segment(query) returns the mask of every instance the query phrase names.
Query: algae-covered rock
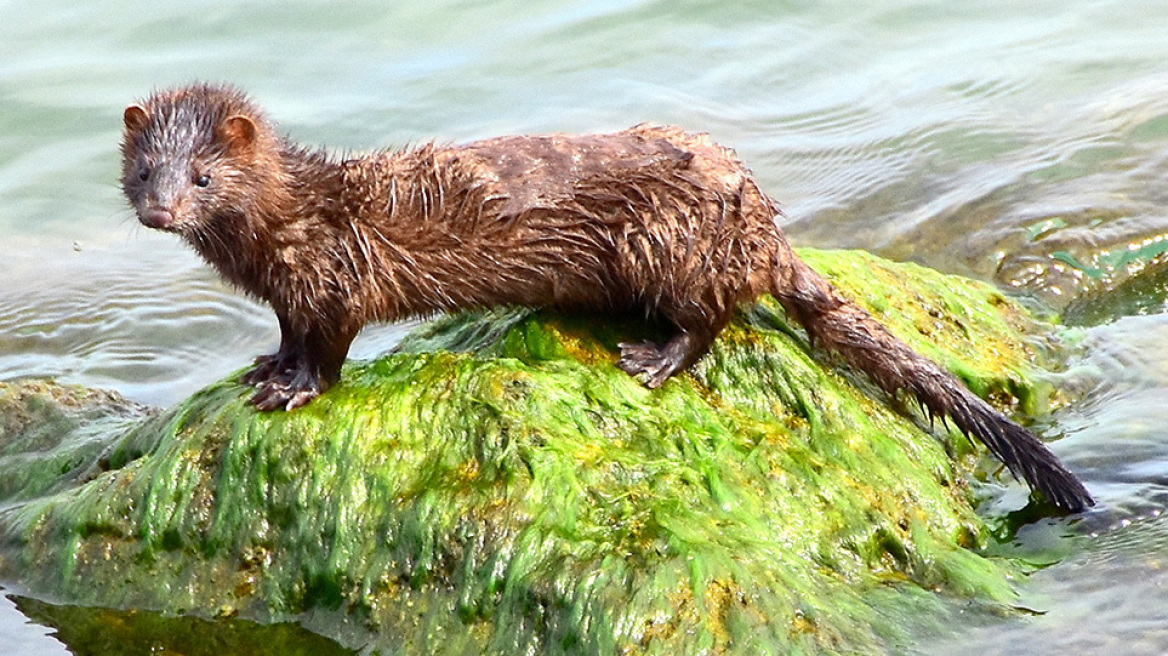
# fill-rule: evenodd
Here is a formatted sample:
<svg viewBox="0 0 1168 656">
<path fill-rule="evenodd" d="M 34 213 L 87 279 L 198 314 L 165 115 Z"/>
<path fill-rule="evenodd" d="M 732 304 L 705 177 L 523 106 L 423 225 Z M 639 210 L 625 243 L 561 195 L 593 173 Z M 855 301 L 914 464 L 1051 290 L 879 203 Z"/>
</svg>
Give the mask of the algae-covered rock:
<svg viewBox="0 0 1168 656">
<path fill-rule="evenodd" d="M 86 451 L 93 474 L 14 492 L 2 487 L 0 573 L 31 591 L 73 603 L 270 620 L 296 619 L 347 644 L 402 654 L 552 653 L 749 654 L 879 650 L 897 638 L 898 614 L 939 612 L 938 595 L 996 604 L 1010 599 L 1011 564 L 979 555 L 987 530 L 971 508 L 969 478 L 978 457 L 968 441 L 897 413 L 864 383 L 820 361 L 773 301 L 766 301 L 746 310 L 694 369 L 651 391 L 615 367 L 618 341 L 654 337 L 652 326 L 507 309 L 447 317 L 417 329 L 392 353 L 374 362 L 348 364 L 340 384 L 306 407 L 290 413 L 257 414 L 246 402 L 250 391 L 228 379 L 125 431 L 109 433 L 100 454 Z M 1018 397 L 1031 412 L 1046 398 L 1031 380 L 1020 311 L 990 287 L 861 254 L 802 251 L 804 256 L 910 343 L 952 369 L 981 394 Z"/>
<path fill-rule="evenodd" d="M 0 505 L 44 495 L 49 492 L 68 487 L 96 474 L 95 464 L 111 438 L 152 413 L 150 409 L 131 403 L 110 392 L 57 385 L 40 381 L 28 381 L 21 385 L 0 386 Z"/>
</svg>

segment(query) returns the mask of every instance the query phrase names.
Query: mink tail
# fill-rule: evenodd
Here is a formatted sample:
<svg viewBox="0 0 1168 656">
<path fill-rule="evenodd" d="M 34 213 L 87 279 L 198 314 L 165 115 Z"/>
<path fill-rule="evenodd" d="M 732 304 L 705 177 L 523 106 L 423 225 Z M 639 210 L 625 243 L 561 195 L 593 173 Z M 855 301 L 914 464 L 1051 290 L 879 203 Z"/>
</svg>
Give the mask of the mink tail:
<svg viewBox="0 0 1168 656">
<path fill-rule="evenodd" d="M 911 392 L 928 416 L 949 417 L 962 432 L 976 437 L 1016 475 L 1022 478 L 1056 507 L 1071 512 L 1079 512 L 1095 503 L 1084 486 L 1036 436 L 1000 413 L 970 391 L 956 378 L 891 334 L 868 313 L 842 297 L 832 285 L 798 258 L 793 256 L 776 269 L 773 293 L 787 311 L 805 327 L 813 343 L 837 352 L 853 367 L 864 372 L 891 396 L 903 389 Z"/>
</svg>

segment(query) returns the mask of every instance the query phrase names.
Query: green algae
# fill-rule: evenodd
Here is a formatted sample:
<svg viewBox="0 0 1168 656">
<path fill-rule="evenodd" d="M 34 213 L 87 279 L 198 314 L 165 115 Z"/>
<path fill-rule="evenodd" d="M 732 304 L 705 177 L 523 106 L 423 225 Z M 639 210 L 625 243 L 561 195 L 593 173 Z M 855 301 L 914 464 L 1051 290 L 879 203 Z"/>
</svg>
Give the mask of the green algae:
<svg viewBox="0 0 1168 656">
<path fill-rule="evenodd" d="M 0 571 L 30 590 L 74 603 L 275 621 L 294 619 L 343 643 L 389 653 L 808 653 L 882 650 L 900 639 L 907 617 L 943 612 L 942 597 L 989 605 L 1009 603 L 1015 564 L 981 555 L 989 533 L 970 505 L 975 448 L 961 436 L 922 431 L 923 424 L 894 411 L 860 379 L 819 362 L 773 300 L 747 308 L 694 370 L 650 391 L 615 367 L 617 341 L 653 336 L 653 326 L 508 309 L 456 315 L 422 326 L 383 359 L 347 365 L 340 385 L 295 413 L 257 414 L 247 404 L 248 390 L 227 380 L 107 440 L 91 477 L 46 487 L 0 514 Z M 990 287 L 861 254 L 802 250 L 801 254 L 910 343 L 951 369 L 981 394 L 1020 399 L 1021 410 L 1035 412 L 1047 396 L 1028 363 L 1024 315 Z M 321 608 L 345 618 L 347 629 L 321 616 Z"/>
</svg>

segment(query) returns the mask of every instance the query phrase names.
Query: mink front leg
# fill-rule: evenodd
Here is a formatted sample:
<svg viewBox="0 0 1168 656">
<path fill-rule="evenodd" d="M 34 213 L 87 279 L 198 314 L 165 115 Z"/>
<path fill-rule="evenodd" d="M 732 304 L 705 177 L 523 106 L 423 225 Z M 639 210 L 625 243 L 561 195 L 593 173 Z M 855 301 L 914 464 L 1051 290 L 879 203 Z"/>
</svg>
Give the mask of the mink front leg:
<svg viewBox="0 0 1168 656">
<path fill-rule="evenodd" d="M 311 328 L 303 334 L 291 329 L 289 322 L 281 320 L 283 334 L 280 349 L 276 354 L 259 359 L 255 368 L 244 377 L 243 382 L 256 385 L 257 391 L 250 402 L 260 411 L 291 410 L 303 406 L 337 382 L 342 365 L 356 331 L 332 331 L 319 328 Z"/>
<path fill-rule="evenodd" d="M 271 380 L 290 379 L 303 345 L 301 340 L 294 335 L 289 321 L 286 317 L 278 313 L 277 317 L 281 331 L 281 340 L 280 345 L 276 353 L 260 356 L 255 359 L 253 368 L 241 376 L 240 382 L 246 385 L 257 386 Z"/>
</svg>

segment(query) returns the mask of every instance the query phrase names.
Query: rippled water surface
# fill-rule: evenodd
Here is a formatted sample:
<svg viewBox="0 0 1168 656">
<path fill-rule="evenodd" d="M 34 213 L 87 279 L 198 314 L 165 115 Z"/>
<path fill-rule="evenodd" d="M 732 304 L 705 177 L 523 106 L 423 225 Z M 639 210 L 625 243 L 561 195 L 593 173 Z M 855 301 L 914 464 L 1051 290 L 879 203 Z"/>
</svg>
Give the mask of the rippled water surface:
<svg viewBox="0 0 1168 656">
<path fill-rule="evenodd" d="M 115 185 L 120 118 L 123 105 L 159 86 L 197 79 L 228 80 L 244 86 L 299 140 L 350 149 L 538 131 L 596 131 L 654 120 L 706 131 L 738 151 L 786 211 L 787 230 L 797 244 L 865 249 L 994 282 L 1082 324 L 1066 335 L 1079 346 L 1063 378 L 1082 398 L 1045 425 L 1055 449 L 1098 495 L 1102 508 L 1078 520 L 1028 526 L 1014 548 L 1067 554 L 1020 586 L 1020 604 L 1042 614 L 951 626 L 945 636 L 922 636 L 917 650 L 929 653 L 1166 653 L 1168 644 L 1166 553 L 1168 485 L 1168 320 L 1165 316 L 1168 184 L 1168 3 L 1151 0 L 998 2 L 554 2 L 549 0 L 387 3 L 172 3 L 43 0 L 38 3 L 6 3 L 0 25 L 0 380 L 32 375 L 113 388 L 142 403 L 169 405 L 274 346 L 279 336 L 269 311 L 233 293 L 170 235 L 151 234 L 133 221 Z M 0 604 L 0 653 L 9 648 L 63 651 L 9 605 Z M 368 330 L 356 355 L 372 355 L 390 346 L 402 327 Z"/>
</svg>

